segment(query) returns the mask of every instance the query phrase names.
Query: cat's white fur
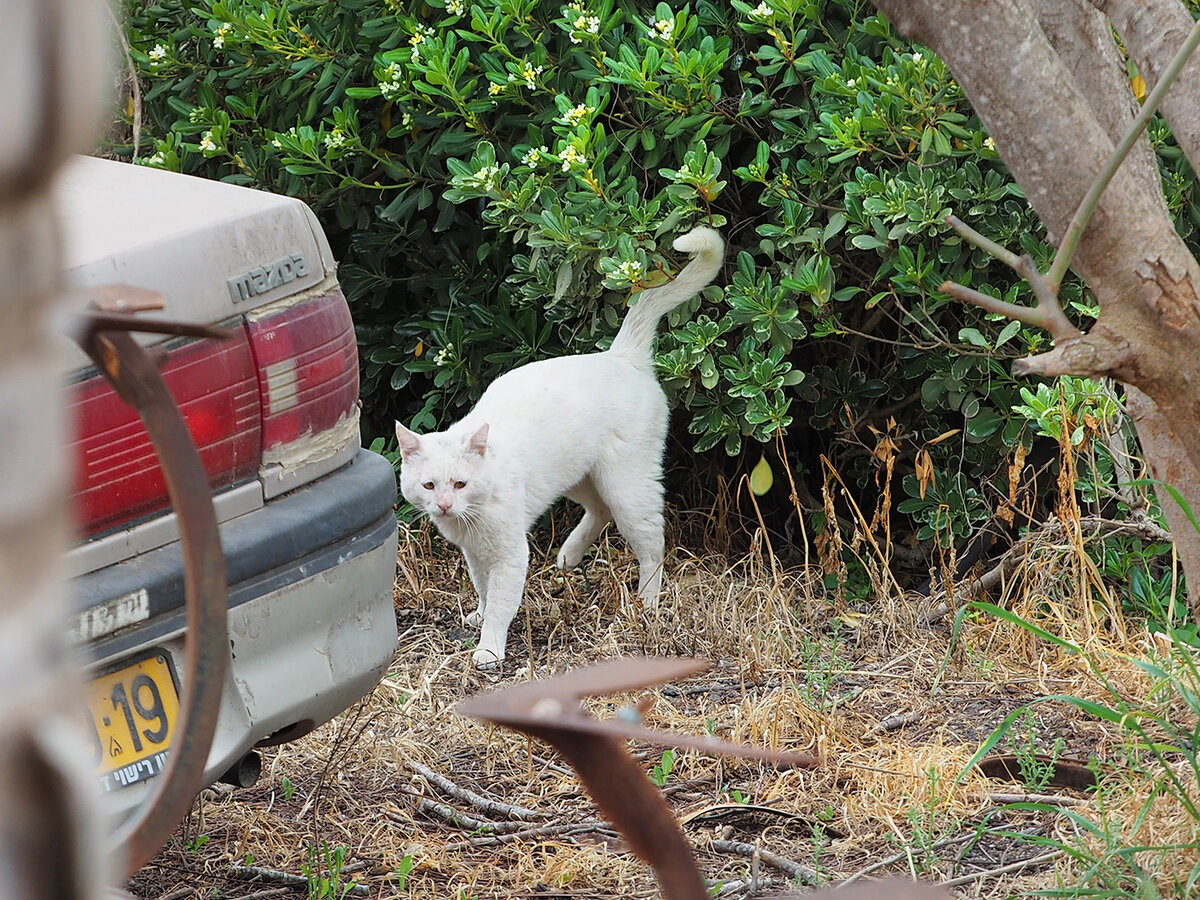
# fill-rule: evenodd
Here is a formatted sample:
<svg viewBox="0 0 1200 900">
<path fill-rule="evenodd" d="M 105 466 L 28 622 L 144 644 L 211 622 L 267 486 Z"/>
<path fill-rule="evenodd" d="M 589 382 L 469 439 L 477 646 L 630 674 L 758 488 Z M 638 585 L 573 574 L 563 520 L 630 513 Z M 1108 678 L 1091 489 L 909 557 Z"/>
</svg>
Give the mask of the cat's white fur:
<svg viewBox="0 0 1200 900">
<path fill-rule="evenodd" d="M 507 632 L 522 599 L 529 554 L 526 532 L 555 499 L 565 495 L 583 506 L 586 513 L 556 555 L 559 568 L 576 567 L 609 520 L 614 522 L 639 559 L 639 597 L 646 608 L 654 608 L 660 591 L 664 550 L 662 460 L 668 420 L 668 404 L 654 373 L 653 342 L 660 317 L 701 291 L 719 272 L 725 248 L 718 232 L 702 226 L 675 240 L 675 248 L 695 256 L 672 282 L 640 293 L 608 351 L 554 358 L 527 364 L 496 379 L 465 418 L 441 432 L 418 435 L 396 422 L 402 459 L 401 488 L 404 498 L 429 516 L 446 539 L 462 549 L 480 602 L 466 623 L 483 626 L 473 661 L 485 668 L 504 660 Z"/>
</svg>

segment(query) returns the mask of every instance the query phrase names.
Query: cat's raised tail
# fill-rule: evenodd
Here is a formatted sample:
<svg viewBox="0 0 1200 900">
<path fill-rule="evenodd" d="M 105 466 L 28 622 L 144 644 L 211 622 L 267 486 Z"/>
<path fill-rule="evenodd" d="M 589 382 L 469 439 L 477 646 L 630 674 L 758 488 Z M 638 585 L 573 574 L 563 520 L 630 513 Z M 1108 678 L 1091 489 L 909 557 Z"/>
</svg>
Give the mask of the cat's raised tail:
<svg viewBox="0 0 1200 900">
<path fill-rule="evenodd" d="M 627 314 L 608 352 L 626 357 L 639 368 L 649 372 L 653 371 L 653 343 L 658 323 L 662 316 L 689 299 L 711 282 L 720 269 L 724 255 L 724 243 L 717 230 L 700 226 L 674 240 L 674 249 L 693 254 L 693 258 L 674 280 L 664 285 L 643 291 L 638 298 L 638 302 Z"/>
</svg>

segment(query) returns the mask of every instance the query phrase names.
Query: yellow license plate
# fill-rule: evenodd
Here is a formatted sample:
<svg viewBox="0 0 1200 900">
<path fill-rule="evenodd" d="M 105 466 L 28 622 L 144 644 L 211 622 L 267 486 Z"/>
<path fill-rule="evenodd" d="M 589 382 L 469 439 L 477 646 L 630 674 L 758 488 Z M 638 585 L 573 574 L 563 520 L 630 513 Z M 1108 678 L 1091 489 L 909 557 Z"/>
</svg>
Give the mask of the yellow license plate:
<svg viewBox="0 0 1200 900">
<path fill-rule="evenodd" d="M 110 792 L 156 776 L 163 771 L 179 712 L 178 692 L 171 662 L 165 651 L 157 651 L 117 670 L 94 677 L 88 687 L 87 706 L 92 755 L 97 777 L 103 790 Z"/>
</svg>

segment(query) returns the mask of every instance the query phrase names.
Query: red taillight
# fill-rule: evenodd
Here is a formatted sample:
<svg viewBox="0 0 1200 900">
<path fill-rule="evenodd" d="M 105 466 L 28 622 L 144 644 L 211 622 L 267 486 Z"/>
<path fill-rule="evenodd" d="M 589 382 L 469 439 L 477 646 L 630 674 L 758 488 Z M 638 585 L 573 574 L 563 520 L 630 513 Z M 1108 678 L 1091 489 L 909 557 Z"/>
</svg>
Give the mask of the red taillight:
<svg viewBox="0 0 1200 900">
<path fill-rule="evenodd" d="M 250 317 L 247 327 L 257 366 L 263 415 L 262 436 L 264 454 L 308 436 L 315 436 L 354 415 L 358 397 L 358 371 L 355 335 L 347 303 L 340 291 L 335 292 L 259 317 Z"/>
<path fill-rule="evenodd" d="M 231 340 L 168 344 L 168 361 L 161 372 L 187 423 L 215 491 L 256 475 L 261 461 L 261 436 L 258 389 L 253 357 L 243 334 Z M 78 466 L 75 496 L 78 514 L 85 533 L 91 535 L 170 508 L 163 476 L 142 424 L 133 410 L 120 399 L 98 373 L 73 387 L 77 437 L 74 445 Z"/>
<path fill-rule="evenodd" d="M 268 451 L 288 448 L 281 456 L 291 456 L 294 443 L 356 419 L 358 383 L 357 352 L 353 326 L 344 296 L 337 291 L 262 314 L 249 313 L 234 338 L 224 341 L 173 342 L 165 345 L 169 360 L 162 370 L 165 381 L 181 409 L 215 491 L 257 476 L 264 462 L 279 462 Z M 94 374 L 73 387 L 77 435 L 74 448 L 79 463 L 75 499 L 84 533 L 91 536 L 170 509 L 162 473 L 144 430 L 134 411 L 120 400 L 100 375 Z"/>
</svg>

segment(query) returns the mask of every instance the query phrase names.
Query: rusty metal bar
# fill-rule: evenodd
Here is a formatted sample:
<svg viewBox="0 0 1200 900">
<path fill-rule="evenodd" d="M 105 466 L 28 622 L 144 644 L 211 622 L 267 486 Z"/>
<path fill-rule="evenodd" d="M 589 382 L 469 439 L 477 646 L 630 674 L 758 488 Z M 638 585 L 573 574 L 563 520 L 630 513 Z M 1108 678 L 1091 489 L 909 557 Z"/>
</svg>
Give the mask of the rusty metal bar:
<svg viewBox="0 0 1200 900">
<path fill-rule="evenodd" d="M 215 730 L 228 657 L 227 588 L 224 558 L 207 476 L 185 422 L 150 355 L 124 329 L 140 329 L 143 322 L 113 310 L 152 308 L 141 294 L 134 305 L 121 302 L 121 289 L 105 288 L 96 298 L 106 308 L 85 319 L 79 342 L 121 397 L 137 410 L 161 464 L 171 501 L 177 516 L 183 553 L 186 603 L 185 656 L 180 713 L 176 735 L 153 794 L 115 836 L 114 849 L 119 870 L 126 876 L 145 865 L 160 849 L 184 817 L 203 784 L 204 771 Z M 152 329 L 161 333 L 221 336 L 220 330 L 188 323 L 155 322 Z"/>
</svg>

